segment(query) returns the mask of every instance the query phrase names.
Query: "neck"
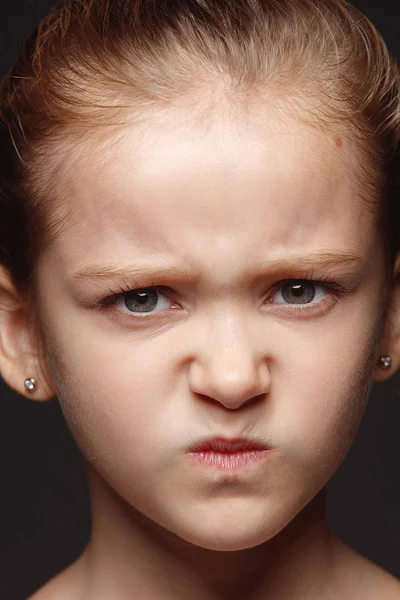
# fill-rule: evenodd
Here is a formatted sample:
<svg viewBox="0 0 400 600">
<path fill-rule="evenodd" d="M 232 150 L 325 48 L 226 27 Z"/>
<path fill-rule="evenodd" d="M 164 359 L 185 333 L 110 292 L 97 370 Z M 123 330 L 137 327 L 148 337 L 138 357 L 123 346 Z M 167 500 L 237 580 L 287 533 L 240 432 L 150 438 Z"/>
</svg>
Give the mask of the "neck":
<svg viewBox="0 0 400 600">
<path fill-rule="evenodd" d="M 78 561 L 80 577 L 87 598 L 125 600 L 135 597 L 153 600 L 219 600 L 242 598 L 253 600 L 269 597 L 278 597 L 282 600 L 296 600 L 300 598 L 321 599 L 329 583 L 332 572 L 333 554 L 333 539 L 325 522 L 323 493 L 319 494 L 284 530 L 272 539 L 253 548 L 237 551 L 227 552 L 204 549 L 189 543 L 159 526 L 126 503 L 88 465 L 88 476 L 92 505 L 92 537 L 84 553 Z"/>
</svg>

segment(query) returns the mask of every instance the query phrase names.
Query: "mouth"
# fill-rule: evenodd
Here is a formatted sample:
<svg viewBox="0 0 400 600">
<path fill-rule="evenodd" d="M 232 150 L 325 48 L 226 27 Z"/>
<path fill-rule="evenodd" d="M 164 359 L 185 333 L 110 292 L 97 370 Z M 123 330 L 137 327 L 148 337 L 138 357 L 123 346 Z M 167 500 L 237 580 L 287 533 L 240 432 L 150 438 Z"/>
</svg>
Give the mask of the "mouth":
<svg viewBox="0 0 400 600">
<path fill-rule="evenodd" d="M 188 449 L 189 456 L 198 463 L 207 466 L 222 470 L 230 469 L 230 470 L 242 468 L 259 462 L 264 459 L 270 454 L 271 448 L 257 440 L 253 440 L 246 438 L 239 438 L 229 439 L 221 437 L 212 437 L 203 440 Z"/>
</svg>

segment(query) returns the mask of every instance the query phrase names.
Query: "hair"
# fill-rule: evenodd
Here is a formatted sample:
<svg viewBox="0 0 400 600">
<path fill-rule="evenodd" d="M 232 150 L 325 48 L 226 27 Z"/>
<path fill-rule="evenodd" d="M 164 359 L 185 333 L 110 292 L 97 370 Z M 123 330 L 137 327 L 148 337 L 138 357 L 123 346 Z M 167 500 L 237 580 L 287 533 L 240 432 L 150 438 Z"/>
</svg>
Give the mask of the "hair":
<svg viewBox="0 0 400 600">
<path fill-rule="evenodd" d="M 30 289 L 39 255 L 61 230 L 66 221 L 68 203 L 61 200 L 67 193 L 63 177 L 67 155 L 90 135 L 144 120 L 158 109 L 197 95 L 203 90 L 221 89 L 232 102 L 244 102 L 252 96 L 270 103 L 268 90 L 278 91 L 281 98 L 295 99 L 299 118 L 351 132 L 359 147 L 364 194 L 372 197 L 383 228 L 388 261 L 392 263 L 400 247 L 398 193 L 400 115 L 399 70 L 380 35 L 366 17 L 344 0 L 70 0 L 43 20 L 27 40 L 0 86 L 0 260 L 20 289 Z"/>
</svg>

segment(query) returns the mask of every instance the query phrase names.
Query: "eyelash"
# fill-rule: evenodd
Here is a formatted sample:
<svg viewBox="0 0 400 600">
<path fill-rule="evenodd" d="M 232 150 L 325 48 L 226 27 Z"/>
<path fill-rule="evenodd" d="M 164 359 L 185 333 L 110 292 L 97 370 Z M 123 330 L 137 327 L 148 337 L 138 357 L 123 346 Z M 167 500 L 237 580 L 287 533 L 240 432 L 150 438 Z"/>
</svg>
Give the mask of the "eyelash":
<svg viewBox="0 0 400 600">
<path fill-rule="evenodd" d="M 317 281 L 306 275 L 302 277 L 285 279 L 278 282 L 272 287 L 270 294 L 272 295 L 281 289 L 287 283 L 302 283 L 306 282 L 324 286 L 337 301 L 343 296 L 351 292 L 343 287 L 343 286 L 334 281 L 328 276 L 322 274 Z M 161 292 L 170 289 L 165 286 L 157 285 L 156 282 L 152 282 L 148 285 L 144 286 L 133 281 L 129 284 L 125 282 L 123 286 L 118 286 L 120 290 L 114 290 L 110 289 L 110 295 L 102 299 L 94 305 L 102 312 L 106 310 L 129 292 L 151 289 L 155 289 Z M 316 302 L 302 304 L 278 303 L 284 310 L 288 308 L 293 311 L 309 311 L 314 308 L 323 301 L 323 299 Z M 135 319 L 140 320 L 154 318 L 160 314 L 164 313 L 164 311 L 143 313 L 142 317 L 129 312 L 125 313 L 129 319 Z"/>
</svg>

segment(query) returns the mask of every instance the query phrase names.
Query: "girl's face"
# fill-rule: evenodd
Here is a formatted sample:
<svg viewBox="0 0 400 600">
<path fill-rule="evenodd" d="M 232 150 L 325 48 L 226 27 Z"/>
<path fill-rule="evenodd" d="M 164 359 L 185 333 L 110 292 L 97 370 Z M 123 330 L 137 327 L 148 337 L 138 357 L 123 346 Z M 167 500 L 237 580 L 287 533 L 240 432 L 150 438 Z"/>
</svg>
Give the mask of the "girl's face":
<svg viewBox="0 0 400 600">
<path fill-rule="evenodd" d="M 384 284 L 382 246 L 372 219 L 360 198 L 358 166 L 351 141 L 292 121 L 249 109 L 246 117 L 223 114 L 198 121 L 190 111 L 178 108 L 159 114 L 144 125 L 133 127 L 100 149 L 92 139 L 68 166 L 67 182 L 72 216 L 53 245 L 44 253 L 38 271 L 40 317 L 57 395 L 72 430 L 88 462 L 124 500 L 155 523 L 194 544 L 209 549 L 234 550 L 255 546 L 277 534 L 321 490 L 343 459 L 359 423 L 376 357 Z M 192 460 L 187 448 L 208 436 L 249 437 L 261 441 L 270 448 L 266 458 L 239 469 L 218 469 Z M 129 292 L 133 286 L 147 291 Z"/>
</svg>

